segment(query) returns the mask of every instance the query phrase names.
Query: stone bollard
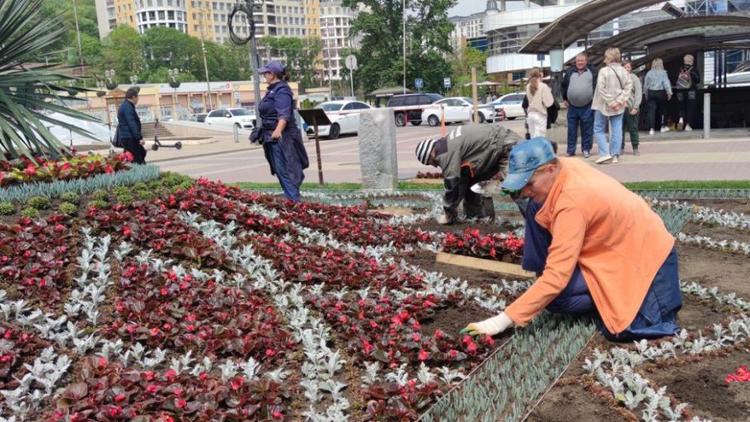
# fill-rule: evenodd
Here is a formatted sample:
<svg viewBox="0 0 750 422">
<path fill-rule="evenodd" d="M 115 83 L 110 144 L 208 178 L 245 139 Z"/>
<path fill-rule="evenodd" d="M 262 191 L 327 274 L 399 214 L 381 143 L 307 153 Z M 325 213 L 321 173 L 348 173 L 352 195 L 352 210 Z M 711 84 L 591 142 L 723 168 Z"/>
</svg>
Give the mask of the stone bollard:
<svg viewBox="0 0 750 422">
<path fill-rule="evenodd" d="M 704 120 L 703 125 L 703 139 L 709 139 L 711 135 L 710 133 L 711 131 L 711 93 L 707 92 L 704 95 L 704 99 L 703 116 Z"/>
<path fill-rule="evenodd" d="M 360 164 L 363 190 L 384 190 L 395 191 L 398 186 L 398 177 L 396 131 L 394 115 L 391 109 L 372 109 L 361 113 L 358 131 L 359 137 Z"/>
</svg>

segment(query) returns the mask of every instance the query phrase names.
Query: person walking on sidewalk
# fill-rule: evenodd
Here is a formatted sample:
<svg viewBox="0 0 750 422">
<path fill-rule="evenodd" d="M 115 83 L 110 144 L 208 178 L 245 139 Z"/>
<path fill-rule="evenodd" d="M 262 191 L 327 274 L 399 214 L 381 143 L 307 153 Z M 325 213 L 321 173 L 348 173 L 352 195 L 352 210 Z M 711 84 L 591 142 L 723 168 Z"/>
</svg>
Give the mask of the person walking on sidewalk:
<svg viewBox="0 0 750 422">
<path fill-rule="evenodd" d="M 418 160 L 423 164 L 442 168 L 444 183 L 443 214 L 436 219 L 441 224 L 452 224 L 458 220 L 458 207 L 462 203 L 467 218 L 485 218 L 494 219 L 495 214 L 492 198 L 476 193 L 471 189 L 472 185 L 489 180 L 497 176 L 505 167 L 510 149 L 522 137 L 502 126 L 470 124 L 456 127 L 446 137 L 427 139 L 419 142 L 415 151 Z"/>
<path fill-rule="evenodd" d="M 546 308 L 552 313 L 597 315 L 598 326 L 603 335 L 612 341 L 629 341 L 675 335 L 679 330 L 677 315 L 682 306 L 675 241 L 660 218 L 642 198 L 625 188 L 620 182 L 582 161 L 569 158 L 556 158 L 548 141 L 542 137 L 515 145 L 510 154 L 508 174 L 501 187 L 515 198 L 526 198 L 530 201 L 525 213 L 526 227 L 523 268 L 540 274 L 531 287 L 497 316 L 469 324 L 463 331 L 472 334 L 496 335 L 515 325 L 524 326 Z"/>
<path fill-rule="evenodd" d="M 130 152 L 133 156 L 133 162 L 137 164 L 145 164 L 145 157 L 147 153 L 144 144 L 141 122 L 136 110 L 136 106 L 139 100 L 139 88 L 133 86 L 128 88 L 125 94 L 125 99 L 120 106 L 117 113 L 118 123 L 115 136 L 125 151 Z"/>
<path fill-rule="evenodd" d="M 574 156 L 576 151 L 578 133 L 580 127 L 582 153 L 585 159 L 589 157 L 593 142 L 593 131 L 594 117 L 591 107 L 597 80 L 597 71 L 588 64 L 588 57 L 586 53 L 579 53 L 575 59 L 575 66 L 571 68 L 565 73 L 562 84 L 562 93 L 564 104 L 568 109 L 567 114 L 567 156 Z"/>
<path fill-rule="evenodd" d="M 651 69 L 647 73 L 644 79 L 643 88 L 646 96 L 649 130 L 649 135 L 654 135 L 656 130 L 663 132 L 669 131 L 664 119 L 667 112 L 667 104 L 672 96 L 672 90 L 670 81 L 667 73 L 664 69 L 662 59 L 657 58 L 652 61 Z"/>
<path fill-rule="evenodd" d="M 630 97 L 633 83 L 629 75 L 621 65 L 621 55 L 618 48 L 608 48 L 605 53 L 604 59 L 605 67 L 599 71 L 596 89 L 592 103 L 592 108 L 594 112 L 594 136 L 596 140 L 599 152 L 599 157 L 596 161 L 597 165 L 611 162 L 618 163 L 621 150 L 623 131 L 622 127 L 625 108 Z M 610 138 L 608 141 L 605 131 L 608 125 Z"/>
<path fill-rule="evenodd" d="M 264 76 L 264 80 L 268 85 L 268 91 L 259 104 L 260 130 L 258 140 L 263 142 L 265 156 L 271 168 L 271 173 L 276 175 L 286 198 L 295 202 L 301 201 L 300 187 L 304 178 L 303 170 L 309 166 L 309 160 L 298 128 L 293 114 L 294 108 L 293 94 L 288 84 L 289 76 L 286 68 L 279 61 L 271 61 L 257 71 Z"/>
<path fill-rule="evenodd" d="M 548 108 L 554 104 L 554 99 L 550 87 L 542 81 L 543 74 L 540 68 L 533 68 L 530 72 L 528 85 L 526 89 L 526 97 L 528 101 L 528 111 L 527 118 L 528 130 L 531 138 L 545 136 L 548 122 Z"/>
<path fill-rule="evenodd" d="M 627 71 L 632 81 L 633 88 L 624 113 L 623 134 L 623 151 L 624 149 L 625 132 L 629 132 L 633 155 L 639 155 L 639 112 L 642 100 L 642 88 L 640 80 L 636 74 L 632 73 L 632 63 L 626 60 L 623 64 L 624 69 Z"/>
</svg>

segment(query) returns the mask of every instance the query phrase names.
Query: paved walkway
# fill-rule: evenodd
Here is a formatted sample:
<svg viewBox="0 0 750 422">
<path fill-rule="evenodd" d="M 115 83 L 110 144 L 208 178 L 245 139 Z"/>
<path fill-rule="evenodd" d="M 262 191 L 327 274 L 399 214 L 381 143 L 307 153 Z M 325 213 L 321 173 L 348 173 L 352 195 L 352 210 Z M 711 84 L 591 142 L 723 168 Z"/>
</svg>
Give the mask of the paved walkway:
<svg viewBox="0 0 750 422">
<path fill-rule="evenodd" d="M 632 156 L 629 141 L 619 163 L 597 167 L 621 181 L 701 180 L 750 179 L 750 132 L 744 137 L 736 131 L 724 133 L 730 137 L 722 137 L 722 131 L 714 130 L 712 139 L 676 139 L 680 134 L 673 133 L 651 136 L 646 133 L 641 134 L 641 156 Z M 244 136 L 238 144 L 229 136 L 221 136 L 213 143 L 198 145 L 186 145 L 180 152 L 173 149 L 161 149 L 156 152 L 150 150 L 146 160 L 160 165 L 163 170 L 175 171 L 196 177 L 201 176 L 226 182 L 252 181 L 257 182 L 277 181 L 271 176 L 261 148 L 248 143 Z M 321 140 L 321 152 L 325 182 L 360 182 L 358 137 L 344 137 L 337 140 Z M 420 140 L 439 135 L 439 128 L 409 126 L 397 130 L 399 177 L 405 179 L 414 177 L 418 171 L 436 171 L 436 169 L 421 165 L 414 156 L 415 146 Z M 306 182 L 318 181 L 317 165 L 314 142 L 305 143 L 312 164 L 306 171 Z M 503 123 L 519 133 L 523 130 L 523 120 L 517 120 Z M 697 132 L 681 134 L 694 138 Z M 565 150 L 564 144 L 560 143 L 562 154 Z M 596 154 L 589 161 L 593 164 Z"/>
</svg>

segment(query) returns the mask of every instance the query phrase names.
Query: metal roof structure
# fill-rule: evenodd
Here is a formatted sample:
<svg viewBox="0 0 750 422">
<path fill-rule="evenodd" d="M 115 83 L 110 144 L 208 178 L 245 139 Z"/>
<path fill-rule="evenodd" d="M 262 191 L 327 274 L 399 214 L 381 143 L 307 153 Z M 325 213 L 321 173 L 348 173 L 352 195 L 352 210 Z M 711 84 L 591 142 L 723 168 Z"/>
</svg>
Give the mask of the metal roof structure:
<svg viewBox="0 0 750 422">
<path fill-rule="evenodd" d="M 683 31 L 677 36 L 686 36 L 685 30 L 694 29 L 705 29 L 700 33 L 693 33 L 689 35 L 703 35 L 708 27 L 719 27 L 723 30 L 727 27 L 750 27 L 750 17 L 734 15 L 711 15 L 707 16 L 698 16 L 679 18 L 654 22 L 626 31 L 595 44 L 587 50 L 591 64 L 596 65 L 602 62 L 604 53 L 607 48 L 616 47 L 622 51 L 643 48 L 647 42 L 663 35 Z M 692 45 L 693 51 L 697 45 Z M 705 51 L 711 49 L 702 47 Z"/>
<path fill-rule="evenodd" d="M 660 58 L 665 61 L 669 61 L 680 58 L 685 54 L 691 53 L 696 50 L 696 44 L 691 44 L 663 51 L 655 52 L 639 58 L 632 61 L 632 67 L 634 70 L 644 65 L 647 65 L 656 58 Z M 725 43 L 721 42 L 715 43 L 711 42 L 707 42 L 699 47 L 704 51 L 719 50 L 744 49 L 750 49 L 750 42 L 730 43 Z"/>
<path fill-rule="evenodd" d="M 585 38 L 591 31 L 618 17 L 639 9 L 660 3 L 664 0 L 592 0 L 572 10 L 551 23 L 524 44 L 518 53 L 547 53 L 553 49 L 564 48 L 579 39 Z"/>
</svg>

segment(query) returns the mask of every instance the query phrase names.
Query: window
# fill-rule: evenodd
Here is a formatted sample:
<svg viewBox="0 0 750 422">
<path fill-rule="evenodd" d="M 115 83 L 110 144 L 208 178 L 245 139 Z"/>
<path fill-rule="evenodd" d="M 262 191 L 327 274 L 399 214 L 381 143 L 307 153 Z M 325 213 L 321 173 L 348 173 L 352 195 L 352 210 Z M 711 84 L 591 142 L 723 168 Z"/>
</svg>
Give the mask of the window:
<svg viewBox="0 0 750 422">
<path fill-rule="evenodd" d="M 354 104 L 356 103 L 347 103 L 343 108 L 343 110 L 351 110 L 355 109 Z"/>
<path fill-rule="evenodd" d="M 157 0 L 157 6 L 162 7 L 164 6 L 164 0 Z"/>
<path fill-rule="evenodd" d="M 325 111 L 332 112 L 341 110 L 342 106 L 342 104 L 338 103 L 324 103 L 320 105 L 320 108 L 324 110 Z"/>
<path fill-rule="evenodd" d="M 165 12 L 163 11 L 158 11 L 158 16 L 159 20 L 164 20 L 165 18 Z"/>
<path fill-rule="evenodd" d="M 413 106 L 418 104 L 420 100 L 420 96 L 416 95 L 412 95 L 405 98 L 404 105 L 409 106 Z"/>
<path fill-rule="evenodd" d="M 370 108 L 367 104 L 359 102 L 355 102 L 353 103 L 352 104 L 354 109 L 368 109 Z"/>
</svg>

